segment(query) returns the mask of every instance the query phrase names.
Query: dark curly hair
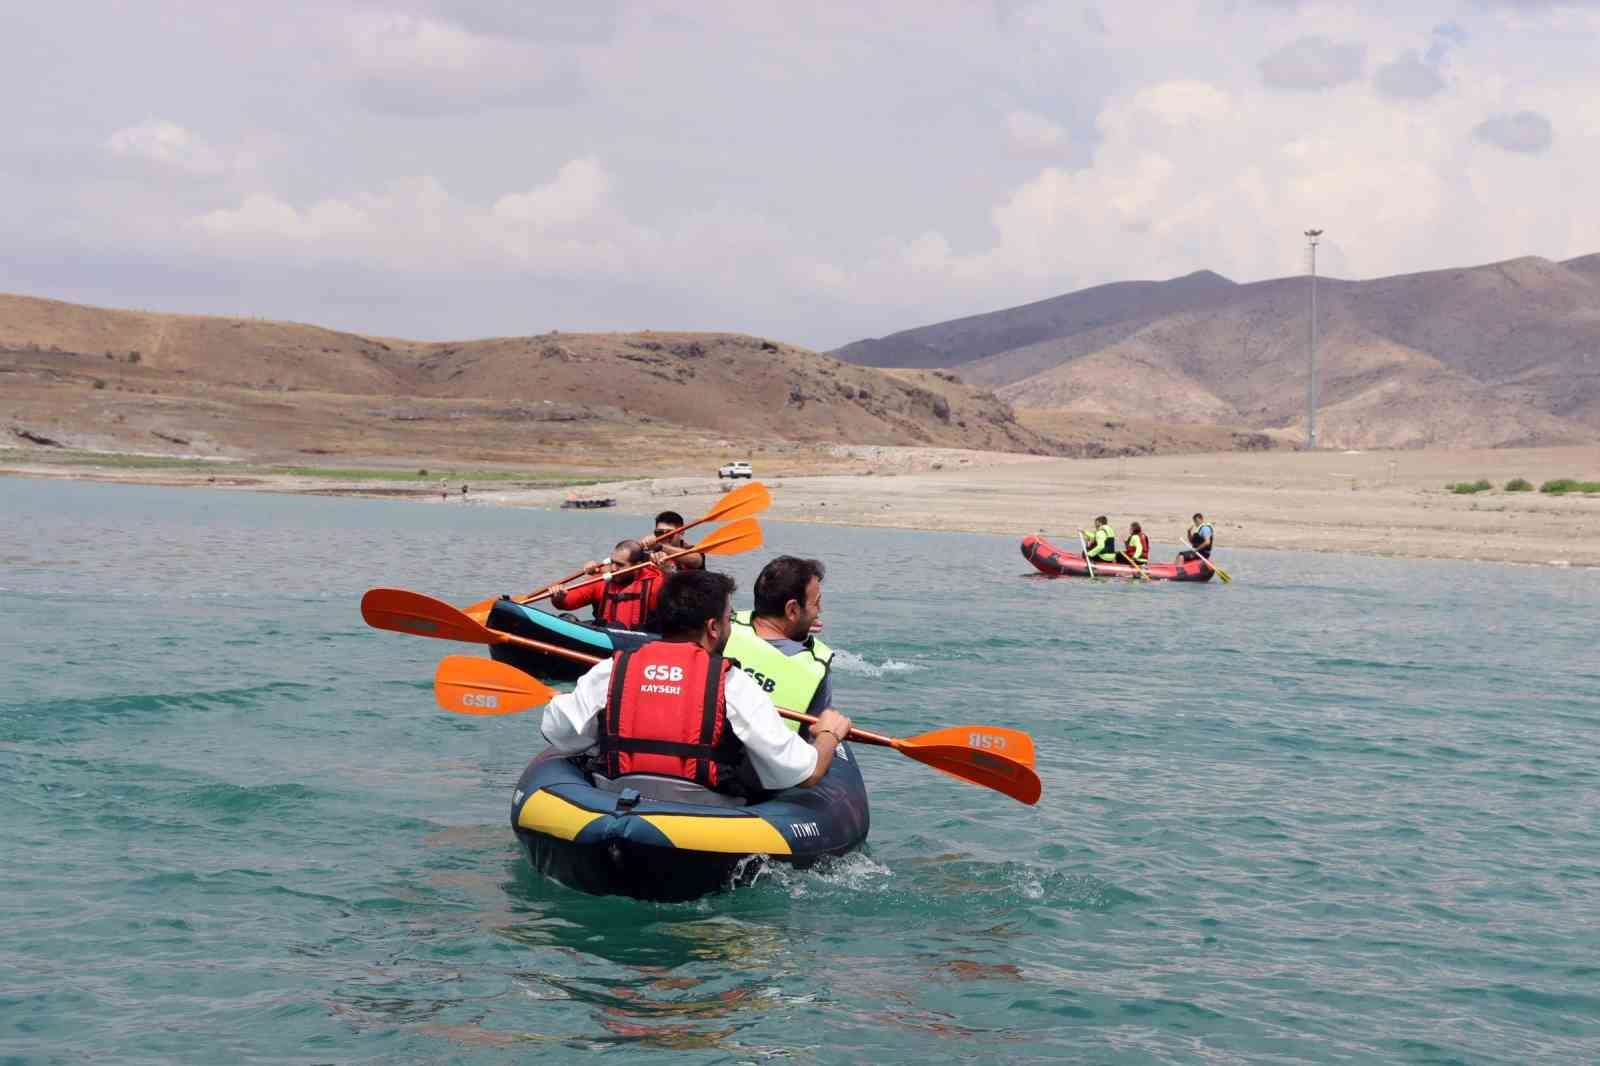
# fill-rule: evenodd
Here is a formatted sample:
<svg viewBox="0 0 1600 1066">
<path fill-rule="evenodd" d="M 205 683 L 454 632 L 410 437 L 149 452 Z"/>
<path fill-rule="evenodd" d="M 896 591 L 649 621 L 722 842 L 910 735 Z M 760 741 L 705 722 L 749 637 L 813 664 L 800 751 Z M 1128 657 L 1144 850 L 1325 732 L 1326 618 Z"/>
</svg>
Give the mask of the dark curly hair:
<svg viewBox="0 0 1600 1066">
<path fill-rule="evenodd" d="M 672 639 L 698 634 L 708 620 L 721 618 L 737 586 L 734 579 L 726 574 L 701 570 L 674 571 L 667 579 L 661 593 L 655 617 L 656 623 L 664 637 Z"/>
</svg>

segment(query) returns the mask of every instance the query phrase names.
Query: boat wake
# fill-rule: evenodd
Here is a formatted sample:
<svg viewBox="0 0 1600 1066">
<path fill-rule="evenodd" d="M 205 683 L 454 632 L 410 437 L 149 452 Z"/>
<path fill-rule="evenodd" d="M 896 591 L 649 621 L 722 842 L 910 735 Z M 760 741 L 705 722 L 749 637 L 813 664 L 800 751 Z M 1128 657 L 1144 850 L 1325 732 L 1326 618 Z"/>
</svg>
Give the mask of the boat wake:
<svg viewBox="0 0 1600 1066">
<path fill-rule="evenodd" d="M 760 886 L 785 892 L 793 899 L 805 898 L 814 892 L 833 892 L 841 890 L 852 893 L 883 891 L 894 874 L 891 869 L 862 852 L 857 851 L 841 857 L 823 859 L 807 869 L 799 870 L 785 863 L 768 862 L 763 856 L 749 856 L 735 873 L 735 883 L 753 887 Z"/>
<path fill-rule="evenodd" d="M 920 665 L 891 658 L 886 659 L 880 664 L 875 664 L 856 654 L 847 650 L 835 649 L 832 668 L 851 674 L 876 678 L 894 674 L 916 671 L 922 669 Z"/>
</svg>

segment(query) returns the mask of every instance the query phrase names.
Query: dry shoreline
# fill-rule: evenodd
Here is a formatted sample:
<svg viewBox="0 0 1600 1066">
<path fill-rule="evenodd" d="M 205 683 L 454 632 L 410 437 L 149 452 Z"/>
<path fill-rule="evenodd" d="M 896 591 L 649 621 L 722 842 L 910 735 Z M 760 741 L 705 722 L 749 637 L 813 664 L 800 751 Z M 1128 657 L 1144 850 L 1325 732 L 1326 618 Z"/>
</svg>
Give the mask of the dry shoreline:
<svg viewBox="0 0 1600 1066">
<path fill-rule="evenodd" d="M 1193 510 L 1204 511 L 1217 527 L 1220 561 L 1232 547 L 1573 566 L 1600 566 L 1600 497 L 1507 493 L 1499 488 L 1514 476 L 1538 482 L 1566 475 L 1600 481 L 1600 447 L 1459 451 L 1218 453 L 1079 460 L 927 448 L 853 448 L 848 462 L 827 462 L 840 472 L 806 474 L 803 460 L 784 464 L 780 472 L 755 472 L 774 492 L 771 520 L 1021 535 L 1041 531 L 1065 544 L 1096 514 L 1106 513 L 1122 534 L 1130 520 L 1140 520 L 1154 541 L 1153 558 L 1170 558 Z M 727 486 L 712 478 L 667 469 L 658 477 L 629 476 L 582 487 L 510 487 L 493 482 L 441 495 L 439 486 L 260 473 L 235 478 L 220 464 L 215 473 L 61 465 L 0 451 L 0 475 L 337 495 L 407 497 L 435 504 L 558 508 L 567 495 L 616 496 L 618 512 L 646 516 L 668 507 L 692 516 L 706 509 Z M 1491 479 L 1497 491 L 1466 496 L 1444 492 L 1445 482 Z"/>
</svg>

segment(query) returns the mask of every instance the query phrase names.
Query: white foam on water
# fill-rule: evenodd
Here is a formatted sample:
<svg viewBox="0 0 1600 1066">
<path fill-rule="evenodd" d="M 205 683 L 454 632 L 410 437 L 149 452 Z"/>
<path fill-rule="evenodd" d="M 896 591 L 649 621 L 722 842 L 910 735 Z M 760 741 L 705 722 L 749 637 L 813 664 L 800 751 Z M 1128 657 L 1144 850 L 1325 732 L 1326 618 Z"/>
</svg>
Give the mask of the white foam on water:
<svg viewBox="0 0 1600 1066">
<path fill-rule="evenodd" d="M 831 892 L 839 890 L 855 893 L 887 891 L 893 873 L 891 869 L 858 851 L 836 859 L 824 859 L 806 870 L 797 870 L 783 863 L 768 863 L 757 877 L 755 883 L 769 882 L 786 891 L 794 899 L 806 898 L 814 892 Z"/>
<path fill-rule="evenodd" d="M 891 674 L 915 671 L 922 669 L 921 665 L 889 658 L 880 664 L 874 664 L 849 650 L 835 649 L 832 667 L 847 673 L 871 677 L 881 677 Z"/>
</svg>

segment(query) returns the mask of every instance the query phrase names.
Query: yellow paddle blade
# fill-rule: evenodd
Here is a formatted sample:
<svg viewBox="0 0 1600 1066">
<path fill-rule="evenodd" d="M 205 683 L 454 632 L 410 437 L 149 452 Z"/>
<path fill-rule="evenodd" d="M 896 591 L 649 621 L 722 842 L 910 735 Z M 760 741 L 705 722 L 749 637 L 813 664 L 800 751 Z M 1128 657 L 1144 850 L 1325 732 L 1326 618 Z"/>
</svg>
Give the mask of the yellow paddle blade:
<svg viewBox="0 0 1600 1066">
<path fill-rule="evenodd" d="M 555 691 L 508 665 L 491 660 L 466 656 L 449 656 L 440 662 L 435 675 L 435 696 L 439 706 L 452 712 L 479 715 L 501 715 L 517 713 L 546 704 L 556 695 Z"/>
</svg>

